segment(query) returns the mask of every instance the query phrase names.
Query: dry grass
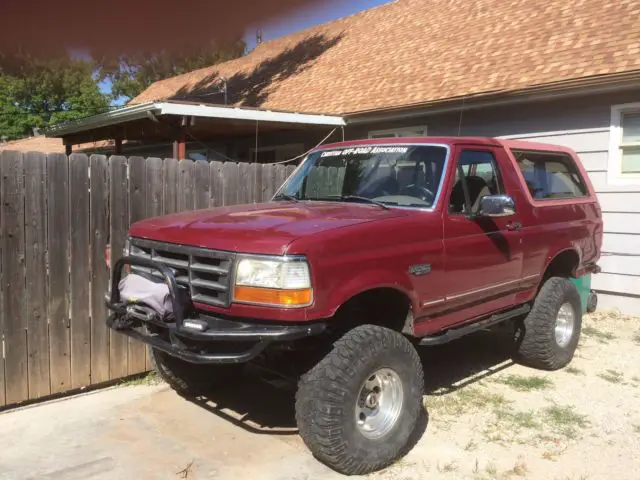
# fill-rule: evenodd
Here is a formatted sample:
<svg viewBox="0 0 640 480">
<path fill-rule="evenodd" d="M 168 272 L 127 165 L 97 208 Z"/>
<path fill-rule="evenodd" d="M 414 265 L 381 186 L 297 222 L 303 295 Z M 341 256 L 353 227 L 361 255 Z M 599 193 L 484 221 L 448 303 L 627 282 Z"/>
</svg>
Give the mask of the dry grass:
<svg viewBox="0 0 640 480">
<path fill-rule="evenodd" d="M 594 327 L 590 326 L 586 326 L 582 328 L 582 334 L 588 337 L 593 338 L 602 343 L 608 343 L 608 341 L 615 340 L 617 337 L 613 334 L 609 332 L 605 332 Z"/>
<path fill-rule="evenodd" d="M 140 375 L 133 376 L 122 380 L 117 384 L 120 386 L 144 386 L 157 385 L 163 382 L 159 377 L 155 371 L 151 371 L 144 374 Z"/>
<path fill-rule="evenodd" d="M 447 395 L 438 395 L 430 396 L 427 401 L 427 408 L 436 415 L 444 415 L 457 416 L 471 411 L 474 409 L 482 409 L 505 405 L 509 403 L 503 394 L 486 392 L 482 387 L 472 387 L 463 389 Z"/>
<path fill-rule="evenodd" d="M 575 412 L 575 408 L 569 405 L 565 406 L 554 405 L 544 409 L 543 412 L 546 423 L 554 427 L 554 430 L 568 439 L 573 440 L 579 438 L 579 431 L 589 426 L 589 422 L 586 416 Z"/>
<path fill-rule="evenodd" d="M 582 370 L 576 367 L 572 366 L 569 366 L 564 369 L 565 372 L 570 374 L 573 375 L 585 375 L 585 372 Z"/>
<path fill-rule="evenodd" d="M 512 469 L 507 472 L 507 474 L 516 475 L 516 476 L 525 477 L 528 472 L 528 468 L 522 457 L 520 457 L 517 461 Z"/>
<path fill-rule="evenodd" d="M 624 377 L 622 373 L 615 370 L 609 369 L 605 372 L 601 372 L 603 373 L 598 374 L 599 377 L 611 383 L 622 383 Z"/>
<path fill-rule="evenodd" d="M 442 466 L 438 465 L 438 471 L 442 473 L 449 473 L 458 471 L 459 467 L 456 461 L 455 460 L 446 463 Z"/>
<path fill-rule="evenodd" d="M 553 382 L 546 378 L 537 376 L 508 375 L 495 381 L 511 387 L 519 391 L 525 391 L 542 390 L 552 388 L 554 386 Z"/>
</svg>

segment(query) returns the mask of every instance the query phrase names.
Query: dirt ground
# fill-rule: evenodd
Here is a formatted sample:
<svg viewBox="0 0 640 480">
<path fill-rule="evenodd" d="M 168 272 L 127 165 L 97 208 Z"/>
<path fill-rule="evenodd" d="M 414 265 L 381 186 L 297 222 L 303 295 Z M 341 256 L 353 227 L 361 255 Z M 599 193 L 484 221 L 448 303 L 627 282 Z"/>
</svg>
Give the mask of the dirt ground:
<svg viewBox="0 0 640 480">
<path fill-rule="evenodd" d="M 387 470 L 370 475 L 370 480 L 470 479 L 593 480 L 598 479 L 637 480 L 640 473 L 640 319 L 601 313 L 585 318 L 583 335 L 576 357 L 568 369 L 551 373 L 536 371 L 511 362 L 505 343 L 494 335 L 479 334 L 448 345 L 422 350 L 427 385 L 425 399 L 429 412 L 428 426 L 414 450 Z M 162 384 L 133 384 L 0 413 L 0 479 L 192 479 L 269 479 L 325 480 L 345 478 L 318 463 L 308 452 L 296 433 L 293 415 L 293 390 L 282 384 L 252 376 L 240 385 L 192 402 L 180 397 Z"/>
</svg>

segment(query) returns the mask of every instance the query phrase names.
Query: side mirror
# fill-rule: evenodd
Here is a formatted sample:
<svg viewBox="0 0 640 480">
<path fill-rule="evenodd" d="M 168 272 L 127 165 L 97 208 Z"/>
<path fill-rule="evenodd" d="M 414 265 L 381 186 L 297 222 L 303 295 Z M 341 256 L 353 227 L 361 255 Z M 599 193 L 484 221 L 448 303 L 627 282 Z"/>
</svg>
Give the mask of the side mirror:
<svg viewBox="0 0 640 480">
<path fill-rule="evenodd" d="M 497 217 L 510 216 L 515 214 L 515 202 L 509 195 L 491 195 L 482 197 L 480 201 L 480 205 L 478 215 L 480 216 Z"/>
</svg>

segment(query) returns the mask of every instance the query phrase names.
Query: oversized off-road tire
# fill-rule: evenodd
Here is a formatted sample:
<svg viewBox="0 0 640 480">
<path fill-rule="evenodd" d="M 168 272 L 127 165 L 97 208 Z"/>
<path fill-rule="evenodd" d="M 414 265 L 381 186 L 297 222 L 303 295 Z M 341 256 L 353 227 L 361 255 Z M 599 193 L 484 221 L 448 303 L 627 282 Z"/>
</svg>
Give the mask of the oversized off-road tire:
<svg viewBox="0 0 640 480">
<path fill-rule="evenodd" d="M 518 357 L 521 362 L 532 367 L 548 370 L 557 370 L 567 365 L 572 359 L 580 337 L 582 317 L 582 308 L 580 296 L 576 287 L 569 279 L 558 277 L 550 277 L 542 286 L 534 302 L 532 309 L 524 320 L 522 328 L 519 333 L 520 337 L 518 341 Z"/>
<path fill-rule="evenodd" d="M 242 365 L 211 365 L 195 364 L 181 360 L 155 348 L 150 348 L 149 353 L 153 367 L 159 376 L 172 388 L 181 394 L 189 396 L 205 394 L 211 391 L 216 387 L 230 382 L 241 373 Z"/>
<path fill-rule="evenodd" d="M 300 434 L 306 445 L 318 459 L 342 474 L 365 474 L 385 467 L 406 453 L 417 439 L 415 433 L 425 412 L 423 404 L 424 382 L 422 364 L 414 347 L 403 335 L 387 328 L 370 325 L 364 325 L 355 328 L 339 339 L 325 357 L 300 379 L 296 399 L 296 419 Z"/>
</svg>

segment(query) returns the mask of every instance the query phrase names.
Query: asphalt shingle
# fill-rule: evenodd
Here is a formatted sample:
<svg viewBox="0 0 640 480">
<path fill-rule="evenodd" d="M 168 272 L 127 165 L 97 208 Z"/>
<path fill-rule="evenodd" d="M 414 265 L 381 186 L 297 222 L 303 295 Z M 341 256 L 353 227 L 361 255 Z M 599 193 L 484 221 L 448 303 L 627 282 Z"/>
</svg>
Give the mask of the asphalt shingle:
<svg viewBox="0 0 640 480">
<path fill-rule="evenodd" d="M 478 0 L 461 3 L 453 0 L 399 0 L 260 45 L 251 53 L 241 58 L 155 83 L 131 102 L 138 103 L 170 98 L 180 98 L 222 104 L 222 97 L 216 93 L 221 76 L 228 81 L 229 104 L 305 112 L 343 114 L 397 107 L 470 95 L 515 91 L 534 86 L 569 80 L 640 70 L 640 2 L 636 0 L 546 0 Z"/>
</svg>

